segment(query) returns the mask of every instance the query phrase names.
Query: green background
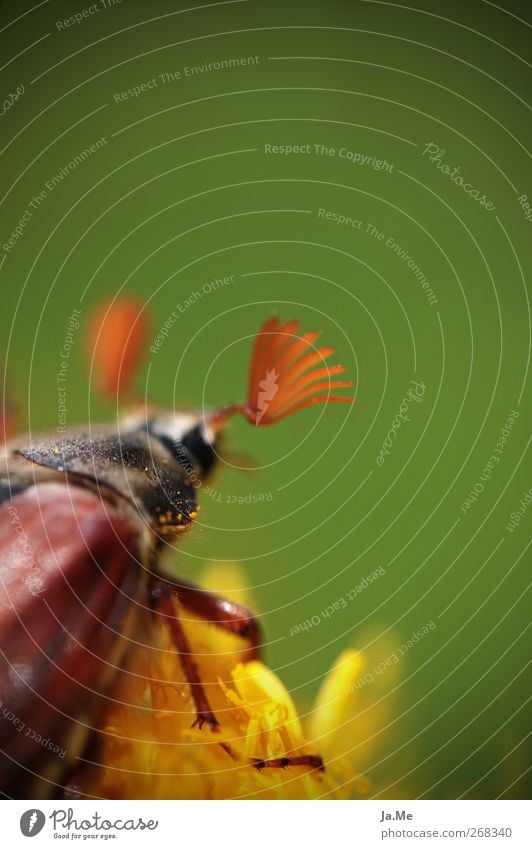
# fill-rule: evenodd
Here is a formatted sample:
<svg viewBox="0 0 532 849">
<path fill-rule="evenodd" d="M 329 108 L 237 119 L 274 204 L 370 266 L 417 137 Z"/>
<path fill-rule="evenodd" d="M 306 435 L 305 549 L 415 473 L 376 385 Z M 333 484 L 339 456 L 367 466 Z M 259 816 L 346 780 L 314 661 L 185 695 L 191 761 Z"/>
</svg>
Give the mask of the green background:
<svg viewBox="0 0 532 849">
<path fill-rule="evenodd" d="M 199 289 L 202 296 L 182 312 L 158 354 L 150 354 L 138 384 L 158 405 L 218 405 L 243 398 L 252 333 L 272 311 L 322 331 L 356 381 L 357 405 L 313 409 L 264 432 L 234 420 L 226 441 L 228 451 L 251 453 L 258 470 L 246 474 L 227 466 L 202 494 L 200 521 L 186 539 L 176 564 L 181 575 L 198 576 L 210 561 L 237 562 L 267 631 L 267 658 L 302 705 L 309 704 L 333 659 L 348 645 L 368 651 L 370 672 L 429 621 L 436 625 L 373 685 L 391 715 L 364 767 L 379 793 L 389 796 L 512 798 L 527 795 L 527 569 L 531 509 L 512 532 L 506 527 L 532 483 L 526 461 L 530 424 L 527 390 L 531 315 L 526 288 L 532 230 L 517 198 L 531 192 L 529 151 L 530 11 L 526 3 L 417 2 L 416 8 L 381 2 L 226 2 L 190 9 L 188 3 L 124 1 L 61 30 L 56 24 L 91 4 L 53 2 L 1 4 L 2 98 L 23 84 L 25 93 L 2 116 L 1 242 L 4 246 L 32 199 L 78 154 L 103 135 L 107 142 L 48 192 L 11 251 L 0 250 L 1 350 L 21 429 L 54 429 L 57 425 L 57 373 L 69 315 L 80 308 L 83 322 L 101 298 L 131 292 L 150 305 L 152 339 L 177 305 Z M 68 366 L 68 423 L 113 419 L 114 409 L 90 391 L 81 330 Z M 466 513 L 460 508 L 484 471 L 512 409 L 519 412 L 499 460 L 478 499 Z M 412 402 L 382 467 L 375 461 L 413 379 L 427 385 L 420 404 Z M 446 150 L 441 159 L 496 206 L 488 211 L 422 154 L 430 142 Z M 381 566 L 386 573 L 328 619 L 320 613 Z M 256 55 L 256 63 L 184 77 L 184 67 Z M 385 244 L 390 236 L 425 274 L 438 300 L 432 305 L 411 267 Z M 339 156 L 342 148 L 391 163 L 392 170 L 376 170 Z M 267 154 L 264 145 L 310 145 L 310 154 Z M 321 208 L 363 221 L 359 229 L 318 217 Z M 159 85 L 118 103 L 114 95 L 157 77 Z M 205 295 L 203 283 L 234 274 L 232 283 Z M 264 503 L 228 503 L 232 496 L 272 494 Z M 291 637 L 292 627 L 314 616 L 320 624 Z M 162 84 L 158 74 L 178 71 L 182 78 Z M 336 149 L 334 155 L 315 154 L 314 144 Z"/>
</svg>

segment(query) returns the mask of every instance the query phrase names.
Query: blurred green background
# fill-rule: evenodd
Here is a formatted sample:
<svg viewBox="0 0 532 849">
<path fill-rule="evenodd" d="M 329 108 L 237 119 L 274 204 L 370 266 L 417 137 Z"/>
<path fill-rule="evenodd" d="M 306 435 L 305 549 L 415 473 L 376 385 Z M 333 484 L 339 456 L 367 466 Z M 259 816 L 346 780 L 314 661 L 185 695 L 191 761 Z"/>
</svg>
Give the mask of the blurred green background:
<svg viewBox="0 0 532 849">
<path fill-rule="evenodd" d="M 218 405 L 243 398 L 252 335 L 270 313 L 299 318 L 304 329 L 319 328 L 356 380 L 357 405 L 312 409 L 263 432 L 235 420 L 227 436 L 225 469 L 203 489 L 199 523 L 186 539 L 175 566 L 183 576 L 199 576 L 213 560 L 241 564 L 243 585 L 264 619 L 268 659 L 301 705 L 309 705 L 336 656 L 349 645 L 367 652 L 371 682 L 360 690 L 361 704 L 384 700 L 389 717 L 362 766 L 382 796 L 521 798 L 527 791 L 529 611 L 527 600 L 530 528 L 529 397 L 530 311 L 525 282 L 531 259 L 529 116 L 530 7 L 526 2 L 418 2 L 417 9 L 381 2 L 222 2 L 196 7 L 174 2 L 52 3 L 1 3 L 2 125 L 1 353 L 22 430 L 56 429 L 58 421 L 56 375 L 69 316 L 78 308 L 83 323 L 99 300 L 127 291 L 149 305 L 152 340 L 176 307 L 180 316 L 157 354 L 150 353 L 138 384 L 158 405 Z M 81 329 L 68 364 L 68 423 L 113 419 L 114 411 L 90 390 Z M 383 672 L 376 669 L 429 622 L 429 631 Z M 257 471 L 241 473 L 231 452 L 251 453 Z M 420 402 L 407 398 L 413 379 L 425 387 Z M 376 581 L 350 596 L 363 578 L 380 569 Z M 517 412 L 506 441 L 495 450 L 512 411 Z M 227 286 L 204 285 L 234 275 Z M 21 235 L 8 242 L 25 214 Z M 467 194 L 457 175 L 479 194 Z M 74 159 L 101 139 L 92 153 Z"/>
</svg>

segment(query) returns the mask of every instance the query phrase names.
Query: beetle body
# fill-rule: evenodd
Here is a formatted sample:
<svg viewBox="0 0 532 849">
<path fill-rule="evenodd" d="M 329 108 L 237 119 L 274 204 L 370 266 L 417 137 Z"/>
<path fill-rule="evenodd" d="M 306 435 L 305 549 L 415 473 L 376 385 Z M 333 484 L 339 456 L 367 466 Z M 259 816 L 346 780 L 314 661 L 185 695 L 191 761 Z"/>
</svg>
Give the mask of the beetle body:
<svg viewBox="0 0 532 849">
<path fill-rule="evenodd" d="M 102 708 L 111 680 L 121 668 L 124 639 L 133 630 L 136 605 L 147 607 L 147 572 L 157 569 L 159 550 L 192 523 L 197 511 L 195 483 L 213 467 L 215 452 L 200 418 L 192 414 L 153 416 L 147 419 L 145 414 L 130 417 L 116 430 L 106 427 L 68 434 L 60 439 L 43 437 L 30 443 L 24 439 L 8 443 L 2 460 L 0 520 L 0 631 L 3 645 L 10 646 L 9 656 L 0 654 L 0 747 L 5 755 L 0 762 L 0 785 L 11 794 L 41 795 L 44 785 L 36 779 L 44 773 L 50 786 L 63 780 L 61 773 L 79 753 Z M 50 747 L 60 757 L 46 758 Z M 55 766 L 48 775 L 46 764 Z"/>
<path fill-rule="evenodd" d="M 61 794 L 69 768 L 73 769 L 109 700 L 110 683 L 116 675 L 127 675 L 127 652 L 134 644 L 133 633 L 146 608 L 164 617 L 197 713 L 195 724 L 219 731 L 178 613 L 179 606 L 251 642 L 250 655 L 257 655 L 260 638 L 257 621 L 244 607 L 184 582 L 170 582 L 161 569 L 161 552 L 192 524 L 197 514 L 198 485 L 216 466 L 219 439 L 228 417 L 239 412 L 253 425 L 269 425 L 311 404 L 355 399 L 330 394 L 331 388 L 350 386 L 350 382 L 329 380 L 345 370 L 344 366 L 323 367 L 333 348 L 315 348 L 316 331 L 297 336 L 298 322 L 281 324 L 276 317 L 265 323 L 257 335 L 251 360 L 247 404 L 232 404 L 216 412 L 137 410 L 113 426 L 104 426 L 49 436 L 19 438 L 5 444 L 0 459 L 0 788 L 5 795 L 32 798 Z M 116 328 L 130 328 L 130 304 L 125 315 L 119 307 L 117 323 L 97 317 L 96 330 L 111 358 L 114 373 L 102 383 L 109 392 L 117 390 L 123 378 L 122 367 L 129 338 L 117 340 Z M 320 769 L 319 755 L 249 762 L 255 768 L 294 766 Z M 95 348 L 102 363 L 110 359 L 104 353 Z M 231 756 L 230 746 L 219 740 L 224 752 Z"/>
</svg>

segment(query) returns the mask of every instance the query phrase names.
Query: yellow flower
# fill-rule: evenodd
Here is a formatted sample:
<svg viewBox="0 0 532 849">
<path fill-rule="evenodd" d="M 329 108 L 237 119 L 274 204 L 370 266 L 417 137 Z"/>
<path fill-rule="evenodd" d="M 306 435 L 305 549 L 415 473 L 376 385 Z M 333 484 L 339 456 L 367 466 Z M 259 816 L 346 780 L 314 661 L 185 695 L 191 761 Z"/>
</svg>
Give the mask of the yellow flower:
<svg viewBox="0 0 532 849">
<path fill-rule="evenodd" d="M 194 727 L 195 711 L 188 685 L 184 681 L 179 660 L 163 618 L 147 616 L 142 624 L 142 644 L 131 650 L 128 671 L 115 684 L 112 706 L 101 723 L 99 750 L 93 760 L 99 764 L 75 778 L 80 793 L 103 798 L 206 799 L 290 799 L 345 798 L 369 794 L 371 783 L 356 773 L 356 749 L 361 729 L 367 735 L 368 721 L 356 721 L 358 707 L 353 685 L 359 678 L 365 661 L 356 651 L 343 652 L 324 683 L 311 716 L 301 719 L 290 696 L 280 679 L 260 660 L 247 660 L 242 640 L 179 610 L 208 699 L 219 723 L 219 730 Z M 295 758 L 308 755 L 322 755 L 324 770 L 302 764 L 258 769 L 253 763 L 280 758 Z"/>
</svg>

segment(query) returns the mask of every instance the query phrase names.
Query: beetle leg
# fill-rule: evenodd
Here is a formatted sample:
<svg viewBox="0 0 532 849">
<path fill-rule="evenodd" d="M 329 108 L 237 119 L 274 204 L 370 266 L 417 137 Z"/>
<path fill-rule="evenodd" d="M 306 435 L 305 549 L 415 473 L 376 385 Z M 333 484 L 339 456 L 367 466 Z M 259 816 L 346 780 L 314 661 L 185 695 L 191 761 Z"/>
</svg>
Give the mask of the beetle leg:
<svg viewBox="0 0 532 849">
<path fill-rule="evenodd" d="M 259 770 L 266 768 L 286 768 L 290 766 L 307 766 L 314 770 L 324 771 L 325 767 L 321 756 L 317 755 L 301 755 L 290 757 L 282 757 L 271 759 L 264 759 L 252 758 L 250 762 L 252 766 Z"/>
<path fill-rule="evenodd" d="M 196 665 L 193 660 L 188 640 L 172 601 L 173 597 L 187 609 L 225 630 L 251 640 L 251 652 L 253 657 L 257 656 L 260 646 L 260 628 L 257 618 L 245 607 L 186 582 L 175 583 L 165 578 L 158 576 L 151 579 L 152 586 L 151 595 L 154 605 L 169 621 L 169 625 L 196 708 L 197 718 L 193 725 L 201 726 L 207 721 L 213 730 L 217 730 L 219 725 L 211 709 Z M 248 763 L 258 770 L 296 766 L 308 767 L 312 770 L 324 771 L 325 767 L 320 755 L 298 755 L 267 759 L 251 758 Z M 225 750 L 232 758 L 236 756 L 227 744 L 220 743 Z"/>
<path fill-rule="evenodd" d="M 181 581 L 177 583 L 158 577 L 158 581 L 162 583 L 172 595 L 175 595 L 182 605 L 191 612 L 196 614 L 210 623 L 250 641 L 249 659 L 254 659 L 260 656 L 261 641 L 261 629 L 257 618 L 254 613 L 244 606 L 212 593 L 190 583 Z"/>
<path fill-rule="evenodd" d="M 196 664 L 193 658 L 188 639 L 171 598 L 173 594 L 170 589 L 166 586 L 166 582 L 155 579 L 152 583 L 151 597 L 153 605 L 157 612 L 165 617 L 174 643 L 177 650 L 185 678 L 189 686 L 197 715 L 192 727 L 197 725 L 200 729 L 206 722 L 213 731 L 218 730 L 219 724 L 211 708 Z"/>
</svg>

